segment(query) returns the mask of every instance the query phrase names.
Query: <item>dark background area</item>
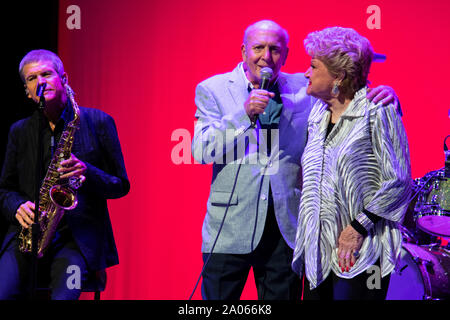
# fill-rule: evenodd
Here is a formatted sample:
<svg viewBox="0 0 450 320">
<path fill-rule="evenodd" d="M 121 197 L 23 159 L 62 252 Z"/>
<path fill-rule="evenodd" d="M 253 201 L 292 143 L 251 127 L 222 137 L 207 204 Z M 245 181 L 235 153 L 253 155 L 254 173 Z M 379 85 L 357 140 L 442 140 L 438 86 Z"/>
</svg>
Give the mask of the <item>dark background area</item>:
<svg viewBox="0 0 450 320">
<path fill-rule="evenodd" d="M 0 123 L 0 167 L 3 167 L 5 153 L 9 129 L 13 123 L 32 114 L 36 107 L 34 103 L 26 97 L 23 85 L 18 72 L 19 64 L 23 56 L 29 51 L 35 49 L 47 49 L 57 53 L 58 27 L 58 0 L 48 0 L 44 1 L 30 1 L 11 3 L 3 7 L 2 31 L 3 35 L 2 38 L 4 42 L 2 72 L 3 77 L 1 94 L 2 100 Z M 0 244 L 3 239 L 7 224 L 2 215 L 0 215 Z"/>
</svg>

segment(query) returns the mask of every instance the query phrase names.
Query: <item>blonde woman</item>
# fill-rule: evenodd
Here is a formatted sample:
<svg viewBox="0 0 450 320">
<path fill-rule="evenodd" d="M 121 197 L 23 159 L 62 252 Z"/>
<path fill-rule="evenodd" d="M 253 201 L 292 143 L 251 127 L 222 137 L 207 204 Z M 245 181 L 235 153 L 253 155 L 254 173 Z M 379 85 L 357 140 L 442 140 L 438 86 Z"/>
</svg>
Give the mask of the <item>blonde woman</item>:
<svg viewBox="0 0 450 320">
<path fill-rule="evenodd" d="M 385 106 L 368 101 L 366 97 L 367 79 L 373 56 L 373 50 L 368 40 L 350 28 L 332 27 L 309 34 L 304 42 L 306 51 L 311 57 L 311 66 L 304 75 L 309 81 L 307 93 L 319 99 L 312 109 L 308 122 L 308 142 L 302 157 L 303 184 L 293 265 L 296 272 L 305 274 L 304 299 L 385 299 L 390 275 L 393 269 L 401 248 L 401 236 L 398 227 L 407 207 L 411 180 L 409 155 L 407 137 L 397 108 L 392 104 Z M 371 290 L 367 284 L 372 273 L 366 272 L 372 265 L 379 269 L 382 279 L 376 282 L 381 285 Z"/>
</svg>

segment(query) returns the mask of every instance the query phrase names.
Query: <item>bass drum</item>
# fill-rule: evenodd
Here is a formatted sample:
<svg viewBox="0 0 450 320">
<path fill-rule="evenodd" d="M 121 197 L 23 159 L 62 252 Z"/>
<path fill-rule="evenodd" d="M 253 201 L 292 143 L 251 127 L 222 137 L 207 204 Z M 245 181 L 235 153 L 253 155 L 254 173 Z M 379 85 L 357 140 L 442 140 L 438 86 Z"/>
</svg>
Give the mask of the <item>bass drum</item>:
<svg viewBox="0 0 450 320">
<path fill-rule="evenodd" d="M 401 253 L 401 256 L 395 269 L 391 275 L 386 300 L 419 300 L 450 299 L 450 256 L 449 251 L 441 247 L 431 246 L 420 246 L 409 243 L 404 243 Z"/>
</svg>

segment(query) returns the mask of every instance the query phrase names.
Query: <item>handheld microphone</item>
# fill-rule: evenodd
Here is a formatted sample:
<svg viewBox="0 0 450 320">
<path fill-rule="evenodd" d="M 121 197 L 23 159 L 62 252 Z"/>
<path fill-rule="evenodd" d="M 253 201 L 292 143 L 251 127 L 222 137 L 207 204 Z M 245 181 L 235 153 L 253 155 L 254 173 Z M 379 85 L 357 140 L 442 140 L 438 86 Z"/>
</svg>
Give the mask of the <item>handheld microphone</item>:
<svg viewBox="0 0 450 320">
<path fill-rule="evenodd" d="M 261 78 L 260 89 L 267 90 L 269 86 L 269 83 L 273 75 L 273 71 L 272 69 L 268 67 L 263 67 L 260 72 Z M 254 115 L 254 120 L 252 120 L 251 125 L 254 129 L 256 126 L 256 122 L 258 118 L 258 115 Z"/>
<path fill-rule="evenodd" d="M 261 80 L 260 89 L 267 90 L 269 85 L 269 83 L 273 75 L 273 71 L 272 69 L 268 67 L 263 67 L 260 72 L 261 76 Z"/>
</svg>

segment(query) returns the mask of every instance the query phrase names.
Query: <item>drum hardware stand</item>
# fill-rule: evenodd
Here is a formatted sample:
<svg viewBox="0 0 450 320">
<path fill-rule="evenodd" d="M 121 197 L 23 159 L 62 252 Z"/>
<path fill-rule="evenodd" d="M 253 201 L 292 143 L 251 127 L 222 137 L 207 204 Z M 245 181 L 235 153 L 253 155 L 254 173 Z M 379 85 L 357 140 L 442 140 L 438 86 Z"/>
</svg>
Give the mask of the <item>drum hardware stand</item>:
<svg viewBox="0 0 450 320">
<path fill-rule="evenodd" d="M 440 248 L 442 246 L 442 242 L 438 242 L 440 243 L 433 243 L 426 246 L 430 252 L 434 250 L 432 249 Z"/>
<path fill-rule="evenodd" d="M 446 144 L 446 141 L 450 136 L 449 134 L 444 140 L 444 146 L 445 164 L 445 168 L 444 173 L 445 171 L 445 177 L 450 178 L 450 152 Z"/>
<path fill-rule="evenodd" d="M 416 257 L 413 258 L 413 259 L 417 264 L 421 264 L 428 269 L 428 267 L 433 266 L 433 262 L 429 260 L 423 259 Z"/>
<path fill-rule="evenodd" d="M 422 265 L 425 270 L 423 279 L 427 282 L 427 285 L 425 289 L 424 295 L 422 299 L 425 300 L 436 300 L 434 299 L 433 299 L 433 295 L 431 281 L 428 270 L 429 270 L 429 268 L 433 266 L 433 262 L 429 260 L 418 258 L 420 257 L 412 257 L 413 261 L 417 263 L 417 265 Z"/>
<path fill-rule="evenodd" d="M 397 270 L 394 271 L 400 276 L 402 275 L 402 273 L 408 266 L 406 263 L 402 268 L 398 270 L 398 267 Z"/>
</svg>

